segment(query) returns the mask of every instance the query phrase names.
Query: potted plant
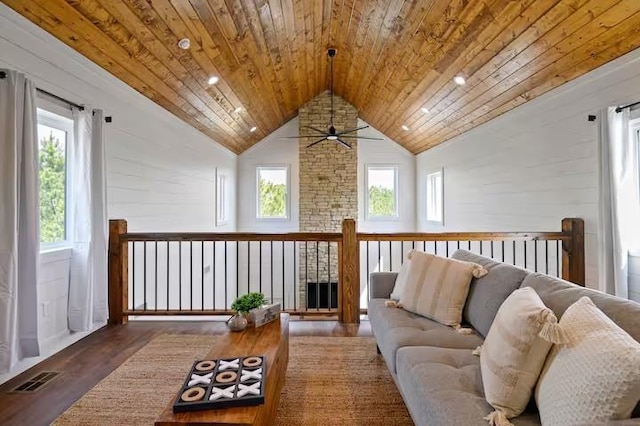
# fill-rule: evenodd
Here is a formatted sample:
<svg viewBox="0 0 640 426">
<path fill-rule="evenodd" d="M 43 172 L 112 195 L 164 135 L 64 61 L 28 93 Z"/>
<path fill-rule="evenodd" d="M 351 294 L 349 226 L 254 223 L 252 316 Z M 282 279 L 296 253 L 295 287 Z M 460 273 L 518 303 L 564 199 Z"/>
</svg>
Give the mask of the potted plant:
<svg viewBox="0 0 640 426">
<path fill-rule="evenodd" d="M 264 294 L 256 292 L 251 292 L 235 299 L 231 306 L 231 308 L 237 313 L 227 321 L 227 323 L 232 331 L 240 331 L 245 329 L 248 323 L 247 316 L 251 310 L 260 307 L 267 302 Z"/>
</svg>

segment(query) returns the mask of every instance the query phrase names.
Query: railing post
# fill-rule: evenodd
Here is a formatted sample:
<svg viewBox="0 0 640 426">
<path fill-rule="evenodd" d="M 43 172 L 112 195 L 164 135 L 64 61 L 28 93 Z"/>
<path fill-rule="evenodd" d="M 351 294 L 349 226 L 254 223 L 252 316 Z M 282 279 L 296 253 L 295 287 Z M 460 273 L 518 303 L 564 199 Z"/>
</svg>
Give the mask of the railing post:
<svg viewBox="0 0 640 426">
<path fill-rule="evenodd" d="M 584 223 L 582 219 L 574 218 L 566 218 L 562 220 L 562 230 L 569 238 L 569 240 L 563 240 L 563 247 L 562 270 L 562 278 L 566 280 L 585 287 L 585 261 L 584 238 Z"/>
<path fill-rule="evenodd" d="M 109 220 L 109 251 L 108 294 L 109 316 L 108 323 L 115 325 L 127 323 L 128 317 L 123 314 L 123 310 L 127 308 L 128 304 L 128 245 L 126 240 L 121 239 L 121 234 L 127 233 L 127 221 L 123 219 Z"/>
<path fill-rule="evenodd" d="M 359 252 L 359 246 L 356 233 L 356 223 L 354 219 L 345 219 L 342 224 L 342 235 L 341 266 L 340 270 L 341 278 L 340 282 L 341 290 L 340 321 L 344 323 L 360 323 L 360 282 L 359 275 L 360 271 L 359 264 L 360 259 Z"/>
</svg>

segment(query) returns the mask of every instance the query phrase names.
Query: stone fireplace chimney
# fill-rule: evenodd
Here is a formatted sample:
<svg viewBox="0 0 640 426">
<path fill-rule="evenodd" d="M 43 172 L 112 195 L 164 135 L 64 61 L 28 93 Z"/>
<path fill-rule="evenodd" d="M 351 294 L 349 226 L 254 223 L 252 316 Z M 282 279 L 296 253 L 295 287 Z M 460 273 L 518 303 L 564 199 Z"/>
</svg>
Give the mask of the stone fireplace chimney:
<svg viewBox="0 0 640 426">
<path fill-rule="evenodd" d="M 348 139 L 352 146 L 350 150 L 332 141 L 324 141 L 310 148 L 306 146 L 321 137 L 300 139 L 299 159 L 300 169 L 300 201 L 299 208 L 300 232 L 340 232 L 343 218 L 357 218 L 357 139 Z M 316 289 L 323 285 L 327 286 L 338 281 L 337 244 L 320 243 L 318 248 L 315 243 L 300 244 L 300 283 L 299 298 L 301 308 L 309 306 L 307 299 L 308 283 L 313 283 Z M 309 135 L 317 133 L 305 127 L 310 126 L 323 130 L 329 128 L 331 103 L 329 91 L 319 95 L 299 109 L 299 135 Z M 337 131 L 357 128 L 357 109 L 341 98 L 334 95 L 334 125 Z M 313 305 L 316 298 L 312 297 L 311 306 L 318 307 Z"/>
</svg>

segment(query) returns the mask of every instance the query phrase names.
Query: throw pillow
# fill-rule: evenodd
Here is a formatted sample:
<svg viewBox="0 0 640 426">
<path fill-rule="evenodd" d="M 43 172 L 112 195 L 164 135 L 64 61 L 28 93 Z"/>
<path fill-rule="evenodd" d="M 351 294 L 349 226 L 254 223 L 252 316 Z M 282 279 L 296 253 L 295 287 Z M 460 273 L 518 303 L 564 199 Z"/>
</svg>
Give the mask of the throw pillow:
<svg viewBox="0 0 640 426">
<path fill-rule="evenodd" d="M 563 347 L 553 347 L 545 364 L 536 391 L 536 401 L 539 409 L 542 425 L 568 425 L 602 423 L 612 420 L 629 418 L 634 408 L 640 399 L 640 343 L 636 341 L 602 312 L 586 295 L 567 308 L 560 322 L 561 327 L 567 332 L 570 343 Z"/>
<path fill-rule="evenodd" d="M 535 291 L 530 286 L 514 290 L 501 305 L 486 337 L 480 355 L 480 364 L 483 385 L 487 402 L 494 407 L 495 411 L 485 418 L 491 425 L 507 425 L 511 423 L 506 419 L 515 417 L 524 411 L 530 399 L 548 353 L 553 342 L 560 343 L 567 339 L 559 327 L 556 316 L 542 301 Z"/>
<path fill-rule="evenodd" d="M 462 312 L 469 289 L 470 281 L 474 276 L 479 277 L 484 275 L 488 272 L 478 264 L 441 257 L 415 250 L 411 250 L 408 256 L 410 260 L 407 272 L 405 288 L 400 298 L 400 304 L 406 310 L 426 317 L 449 326 L 459 327 L 462 317 Z"/>
<path fill-rule="evenodd" d="M 396 278 L 395 284 L 392 292 L 390 298 L 394 300 L 400 300 L 404 292 L 404 288 L 406 287 L 407 278 L 410 262 L 410 252 L 401 267 Z"/>
</svg>

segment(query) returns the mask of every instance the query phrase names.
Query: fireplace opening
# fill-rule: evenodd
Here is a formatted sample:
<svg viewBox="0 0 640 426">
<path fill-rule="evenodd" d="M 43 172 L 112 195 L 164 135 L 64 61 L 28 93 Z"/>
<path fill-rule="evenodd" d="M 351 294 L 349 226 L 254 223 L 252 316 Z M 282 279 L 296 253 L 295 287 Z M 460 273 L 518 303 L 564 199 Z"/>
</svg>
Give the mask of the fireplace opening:
<svg viewBox="0 0 640 426">
<path fill-rule="evenodd" d="M 332 283 L 326 282 L 307 282 L 307 296 L 306 305 L 308 309 L 316 308 L 317 309 L 336 309 L 338 306 L 338 289 L 337 282 L 330 282 Z"/>
</svg>

